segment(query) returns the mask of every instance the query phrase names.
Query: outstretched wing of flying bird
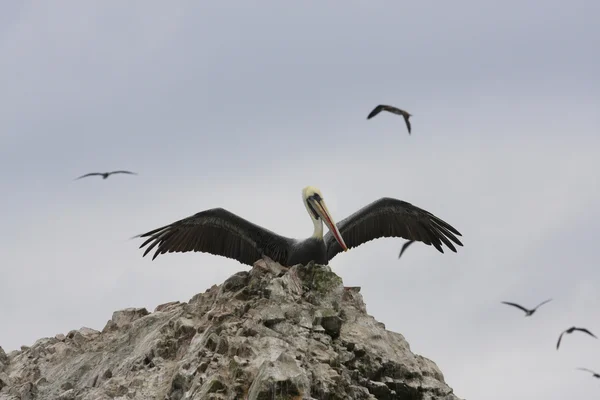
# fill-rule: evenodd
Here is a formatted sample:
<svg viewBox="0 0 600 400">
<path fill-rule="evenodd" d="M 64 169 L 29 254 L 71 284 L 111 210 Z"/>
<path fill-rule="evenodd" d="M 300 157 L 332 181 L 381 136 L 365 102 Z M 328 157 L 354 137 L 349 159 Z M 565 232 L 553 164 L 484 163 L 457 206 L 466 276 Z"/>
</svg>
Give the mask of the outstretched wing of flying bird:
<svg viewBox="0 0 600 400">
<path fill-rule="evenodd" d="M 371 119 L 372 118 L 378 114 L 388 106 L 382 105 L 378 105 L 371 111 L 367 117 L 367 119 Z"/>
<path fill-rule="evenodd" d="M 401 257 L 404 252 L 409 246 L 415 242 L 414 240 L 409 240 L 411 241 L 408 241 L 403 245 L 399 254 L 398 258 L 402 258 Z"/>
<path fill-rule="evenodd" d="M 287 259 L 288 253 L 293 240 L 282 236 L 252 223 L 222 208 L 215 208 L 204 211 L 162 227 L 137 236 L 135 237 L 149 237 L 139 248 L 150 244 L 144 253 L 144 256 L 158 245 L 153 257 L 153 261 L 159 254 L 175 252 L 205 252 L 237 260 L 241 263 L 252 266 L 254 262 L 261 258 L 263 254 L 280 263 L 284 263 Z"/>
<path fill-rule="evenodd" d="M 462 236 L 457 230 L 447 223 L 429 212 L 404 201 L 391 198 L 382 198 L 364 207 L 345 219 L 336 224 L 348 248 L 352 248 L 375 239 L 385 237 L 401 237 L 405 239 L 423 242 L 428 245 L 432 245 L 443 254 L 442 243 L 456 253 L 456 249 L 451 241 L 461 246 L 463 245 L 455 235 Z M 342 250 L 332 233 L 328 232 L 324 237 L 327 248 L 328 260 L 330 260 Z"/>
<path fill-rule="evenodd" d="M 404 118 L 409 134 L 411 134 L 411 124 L 409 118 L 406 116 L 404 116 Z"/>
<path fill-rule="evenodd" d="M 549 299 L 547 300 L 546 300 L 537 305 L 534 309 L 535 310 L 536 310 L 541 306 L 544 304 L 545 304 L 552 300 L 553 299 Z"/>
<path fill-rule="evenodd" d="M 563 336 L 565 333 L 566 332 L 562 332 L 559 337 L 557 343 L 556 349 L 558 350 Z"/>
<path fill-rule="evenodd" d="M 409 134 L 411 133 L 411 124 L 409 120 L 411 114 L 406 111 L 393 106 L 385 105 L 378 105 L 373 109 L 367 117 L 367 119 L 371 119 L 382 111 L 388 111 L 388 112 L 403 116 L 408 130 Z"/>
<path fill-rule="evenodd" d="M 586 333 L 591 336 L 595 338 L 598 338 L 595 335 L 585 328 L 576 328 L 574 329 L 585 333 Z"/>
<path fill-rule="evenodd" d="M 589 372 L 595 375 L 596 375 L 598 374 L 594 371 L 586 368 L 576 368 L 576 369 Z"/>
<path fill-rule="evenodd" d="M 518 308 L 524 311 L 524 312 L 528 312 L 529 310 L 525 308 L 518 304 L 509 302 L 504 302 L 504 301 L 500 303 L 513 306 Z"/>
<path fill-rule="evenodd" d="M 100 173 L 94 172 L 96 173 L 89 173 L 81 176 L 77 178 L 75 178 L 75 180 L 90 176 L 101 176 L 104 174 Z"/>
<path fill-rule="evenodd" d="M 137 175 L 137 173 L 129 171 L 121 170 L 117 170 L 119 171 L 113 171 L 109 173 L 112 174 L 119 174 L 117 173 L 132 174 Z"/>
<path fill-rule="evenodd" d="M 406 116 L 410 114 L 404 110 L 398 108 L 393 106 L 385 105 L 378 105 L 373 109 L 367 117 L 367 119 L 371 119 L 382 111 L 386 111 L 399 115 Z"/>
</svg>

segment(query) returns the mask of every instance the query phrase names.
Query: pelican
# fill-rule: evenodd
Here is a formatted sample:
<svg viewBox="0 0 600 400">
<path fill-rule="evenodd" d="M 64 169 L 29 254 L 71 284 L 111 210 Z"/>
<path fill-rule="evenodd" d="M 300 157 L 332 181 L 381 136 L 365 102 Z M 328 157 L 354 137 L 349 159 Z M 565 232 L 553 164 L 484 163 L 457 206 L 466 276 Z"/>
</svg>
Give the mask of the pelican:
<svg viewBox="0 0 600 400">
<path fill-rule="evenodd" d="M 313 223 L 314 228 L 312 236 L 304 240 L 300 240 L 284 237 L 246 220 L 231 212 L 222 208 L 210 209 L 134 237 L 148 238 L 140 247 L 148 246 L 143 256 L 157 246 L 152 261 L 160 254 L 176 252 L 204 252 L 237 260 L 241 263 L 251 266 L 265 255 L 286 267 L 301 264 L 305 265 L 313 260 L 317 264 L 326 265 L 339 253 L 380 237 L 401 237 L 406 239 L 420 241 L 428 245 L 432 245 L 443 254 L 442 243 L 456 253 L 455 244 L 463 246 L 455 235 L 462 236 L 459 232 L 447 223 L 430 213 L 407 202 L 391 198 L 382 198 L 362 208 L 336 225 L 319 189 L 309 186 L 302 190 L 303 203 Z M 330 230 L 323 236 L 323 222 Z"/>
<path fill-rule="evenodd" d="M 386 111 L 403 116 L 409 135 L 411 134 L 411 124 L 409 118 L 413 115 L 406 111 L 393 106 L 385 105 L 378 105 L 373 109 L 367 117 L 367 119 L 371 119 L 382 111 Z"/>
<path fill-rule="evenodd" d="M 117 170 L 119 171 L 105 172 L 95 172 L 86 174 L 79 177 L 74 180 L 77 180 L 85 177 L 92 176 L 102 176 L 103 179 L 107 179 L 110 175 L 115 174 L 121 173 L 124 174 L 129 174 L 138 175 L 134 172 L 133 172 L 122 170 Z"/>
</svg>

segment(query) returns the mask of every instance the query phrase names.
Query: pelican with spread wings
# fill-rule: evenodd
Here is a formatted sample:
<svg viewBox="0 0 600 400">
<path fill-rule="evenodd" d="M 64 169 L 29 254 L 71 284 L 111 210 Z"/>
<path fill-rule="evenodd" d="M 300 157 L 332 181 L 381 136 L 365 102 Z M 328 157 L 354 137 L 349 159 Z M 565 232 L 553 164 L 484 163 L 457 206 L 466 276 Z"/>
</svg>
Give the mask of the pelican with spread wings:
<svg viewBox="0 0 600 400">
<path fill-rule="evenodd" d="M 325 265 L 339 253 L 378 238 L 387 237 L 400 237 L 433 246 L 443 254 L 443 244 L 456 253 L 455 245 L 463 246 L 457 236 L 462 236 L 454 227 L 427 211 L 404 201 L 392 198 L 382 198 L 364 207 L 345 219 L 336 224 L 327 207 L 319 189 L 310 186 L 303 188 L 302 195 L 303 203 L 312 221 L 314 228 L 312 236 L 302 241 L 282 236 L 255 224 L 223 208 L 209 209 L 137 236 L 148 239 L 140 245 L 140 249 L 148 245 L 143 255 L 156 248 L 152 260 L 161 254 L 177 252 L 204 252 L 233 259 L 250 266 L 265 255 L 284 266 L 303 264 L 313 261 L 318 264 Z M 329 232 L 323 236 L 323 223 L 328 226 Z"/>
</svg>

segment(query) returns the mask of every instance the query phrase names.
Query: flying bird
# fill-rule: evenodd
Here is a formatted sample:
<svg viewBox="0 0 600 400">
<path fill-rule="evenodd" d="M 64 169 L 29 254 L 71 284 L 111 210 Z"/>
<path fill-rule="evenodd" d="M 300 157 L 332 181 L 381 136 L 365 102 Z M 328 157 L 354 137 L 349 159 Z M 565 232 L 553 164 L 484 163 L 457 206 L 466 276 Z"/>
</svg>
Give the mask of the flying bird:
<svg viewBox="0 0 600 400">
<path fill-rule="evenodd" d="M 403 110 L 392 106 L 386 105 L 377 105 L 371 112 L 367 117 L 367 119 L 371 119 L 382 111 L 387 111 L 395 114 L 402 115 L 406 124 L 409 134 L 411 134 L 411 124 L 409 118 L 413 115 Z"/>
<path fill-rule="evenodd" d="M 525 317 L 530 316 L 535 313 L 536 310 L 542 305 L 552 300 L 553 299 L 548 299 L 539 304 L 534 308 L 530 310 L 525 308 L 518 304 L 504 301 L 502 302 L 501 303 L 513 306 L 518 308 L 524 311 L 525 313 Z"/>
<path fill-rule="evenodd" d="M 593 374 L 593 377 L 598 378 L 600 378 L 600 374 L 596 373 L 596 372 L 586 368 L 576 368 L 579 370 L 585 371 L 589 372 Z"/>
<path fill-rule="evenodd" d="M 595 338 L 597 338 L 595 335 L 586 329 L 584 328 L 574 327 L 574 326 L 562 332 L 559 337 L 557 344 L 557 349 L 558 351 L 561 341 L 562 337 L 565 333 L 570 334 L 574 332 L 575 331 L 580 331 L 586 333 L 591 336 Z"/>
<path fill-rule="evenodd" d="M 90 176 L 101 176 L 104 178 L 102 179 L 107 179 L 110 175 L 115 174 L 121 173 L 126 174 L 132 174 L 137 175 L 137 173 L 128 171 L 120 170 L 118 171 L 107 172 L 99 173 L 100 172 L 89 173 L 81 176 L 75 179 L 75 180 Z"/>
<path fill-rule="evenodd" d="M 405 250 L 412 244 L 416 241 L 415 240 L 412 240 L 408 241 L 403 245 L 399 254 L 398 258 L 400 258 Z"/>
<path fill-rule="evenodd" d="M 265 255 L 284 266 L 305 265 L 311 261 L 324 266 L 339 253 L 380 237 L 401 237 L 406 239 L 420 241 L 428 245 L 432 245 L 443 254 L 443 243 L 455 253 L 457 248 L 452 244 L 463 245 L 455 235 L 462 236 L 455 228 L 432 214 L 407 202 L 391 198 L 381 198 L 368 205 L 336 224 L 327 207 L 319 189 L 309 186 L 302 190 L 303 203 L 312 221 L 314 228 L 312 236 L 302 241 L 282 236 L 246 220 L 235 214 L 222 208 L 210 209 L 134 237 L 148 238 L 140 247 L 148 246 L 143 256 L 156 247 L 153 260 L 160 254 L 175 252 L 204 252 L 233 259 L 250 266 Z M 323 236 L 323 222 L 330 230 Z"/>
</svg>

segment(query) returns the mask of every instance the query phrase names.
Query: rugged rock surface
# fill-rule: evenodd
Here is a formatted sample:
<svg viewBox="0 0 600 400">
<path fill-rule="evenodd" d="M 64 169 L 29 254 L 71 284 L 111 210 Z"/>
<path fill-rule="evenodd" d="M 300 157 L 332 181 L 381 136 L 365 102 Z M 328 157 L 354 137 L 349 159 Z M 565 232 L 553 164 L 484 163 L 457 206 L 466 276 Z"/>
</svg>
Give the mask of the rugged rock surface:
<svg viewBox="0 0 600 400">
<path fill-rule="evenodd" d="M 368 315 L 358 288 L 344 288 L 341 279 L 328 267 L 311 264 L 287 269 L 269 260 L 260 260 L 251 270 L 237 273 L 223 283 L 195 296 L 187 303 L 175 302 L 161 305 L 151 314 L 144 308 L 116 311 L 101 332 L 86 328 L 39 340 L 32 346 L 6 354 L 0 347 L 0 400 L 50 399 L 65 400 L 148 399 L 186 400 L 197 399 L 246 399 L 250 400 L 285 399 L 347 399 L 458 400 L 445 383 L 442 373 L 432 361 L 412 353 L 402 335 L 387 331 L 384 325 Z"/>
</svg>

